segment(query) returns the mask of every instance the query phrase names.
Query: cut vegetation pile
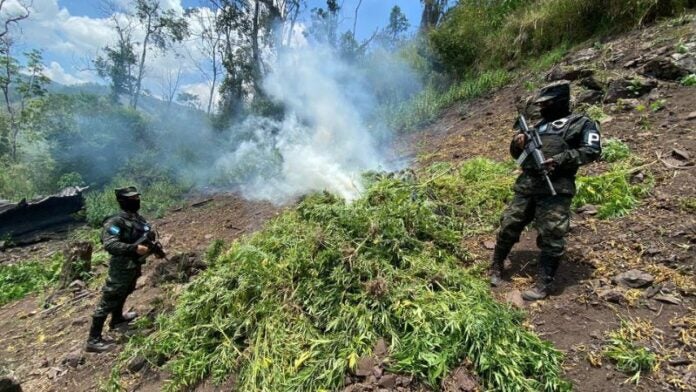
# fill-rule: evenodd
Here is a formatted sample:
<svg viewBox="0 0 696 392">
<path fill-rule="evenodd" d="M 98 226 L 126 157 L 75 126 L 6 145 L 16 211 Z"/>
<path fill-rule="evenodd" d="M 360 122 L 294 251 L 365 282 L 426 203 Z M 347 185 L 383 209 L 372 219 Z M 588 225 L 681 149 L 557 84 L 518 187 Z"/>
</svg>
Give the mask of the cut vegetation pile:
<svg viewBox="0 0 696 392">
<path fill-rule="evenodd" d="M 283 215 L 256 234 L 238 243 L 214 261 L 209 269 L 195 280 L 180 297 L 174 314 L 158 318 L 156 331 L 146 338 L 134 338 L 124 353 L 123 361 L 141 354 L 152 363 L 164 363 L 171 375 L 168 390 L 180 390 L 209 376 L 220 382 L 234 376 L 238 390 L 336 390 L 361 358 L 370 355 L 377 339 L 384 338 L 389 346 L 389 367 L 396 372 L 412 374 L 425 383 L 436 386 L 448 371 L 469 358 L 486 388 L 508 391 L 554 391 L 570 389 L 568 384 L 560 377 L 562 354 L 522 326 L 523 314 L 493 300 L 478 268 L 463 269 L 461 264 L 473 262 L 461 245 L 466 219 L 473 223 L 469 228 L 485 228 L 503 206 L 513 177 L 510 167 L 479 158 L 466 163 L 459 169 L 435 167 L 425 179 L 417 179 L 415 175 L 393 176 L 372 175 L 369 187 L 361 199 L 349 205 L 329 194 L 309 195 L 296 209 Z M 116 368 L 109 386 L 118 389 L 120 373 Z"/>
</svg>

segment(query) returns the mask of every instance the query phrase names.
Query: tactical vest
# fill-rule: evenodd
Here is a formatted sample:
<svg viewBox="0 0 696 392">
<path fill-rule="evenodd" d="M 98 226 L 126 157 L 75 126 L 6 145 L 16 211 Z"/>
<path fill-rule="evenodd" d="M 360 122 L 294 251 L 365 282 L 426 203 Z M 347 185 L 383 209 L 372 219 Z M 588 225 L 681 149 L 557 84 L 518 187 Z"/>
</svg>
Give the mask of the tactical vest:
<svg viewBox="0 0 696 392">
<path fill-rule="evenodd" d="M 134 217 L 129 214 L 123 212 L 115 217 L 118 221 L 118 226 L 120 227 L 120 231 L 118 234 L 120 241 L 129 244 L 133 244 L 139 240 L 143 235 L 151 230 L 150 226 L 144 218 L 140 216 Z M 120 257 L 112 256 L 112 260 L 117 261 L 119 265 L 125 265 L 125 269 L 133 269 L 145 263 L 146 256 L 129 257 L 125 260 Z"/>
<path fill-rule="evenodd" d="M 584 116 L 576 113 L 571 115 L 548 123 L 539 123 L 536 127 L 542 142 L 542 151 L 546 159 L 550 158 L 566 151 L 570 148 L 567 139 L 570 127 Z M 549 193 L 548 188 L 531 158 L 527 158 L 522 166 L 523 173 L 518 179 L 515 186 L 516 191 L 528 194 L 544 194 Z M 550 178 L 557 192 L 561 194 L 575 194 L 575 176 L 579 167 L 572 165 L 565 165 L 567 166 L 557 168 L 550 174 Z"/>
</svg>

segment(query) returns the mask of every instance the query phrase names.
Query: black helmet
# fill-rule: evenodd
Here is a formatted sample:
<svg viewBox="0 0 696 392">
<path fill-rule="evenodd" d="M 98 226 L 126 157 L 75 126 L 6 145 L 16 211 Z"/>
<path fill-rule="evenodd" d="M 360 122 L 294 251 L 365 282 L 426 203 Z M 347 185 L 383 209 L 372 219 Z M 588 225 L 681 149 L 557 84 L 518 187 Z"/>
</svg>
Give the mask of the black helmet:
<svg viewBox="0 0 696 392">
<path fill-rule="evenodd" d="M 536 104 L 544 102 L 553 101 L 570 101 L 570 82 L 565 80 L 561 80 L 550 84 L 545 86 L 540 89 L 538 94 L 534 102 Z"/>
</svg>

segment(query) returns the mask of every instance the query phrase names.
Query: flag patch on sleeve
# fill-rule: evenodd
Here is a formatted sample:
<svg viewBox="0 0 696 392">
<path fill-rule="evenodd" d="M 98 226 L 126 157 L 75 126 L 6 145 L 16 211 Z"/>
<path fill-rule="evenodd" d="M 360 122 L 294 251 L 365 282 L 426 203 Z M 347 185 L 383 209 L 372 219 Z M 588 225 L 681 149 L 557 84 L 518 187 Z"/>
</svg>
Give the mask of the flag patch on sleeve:
<svg viewBox="0 0 696 392">
<path fill-rule="evenodd" d="M 120 228 L 114 225 L 113 225 L 109 227 L 108 232 L 113 235 L 118 235 L 120 232 Z"/>
</svg>

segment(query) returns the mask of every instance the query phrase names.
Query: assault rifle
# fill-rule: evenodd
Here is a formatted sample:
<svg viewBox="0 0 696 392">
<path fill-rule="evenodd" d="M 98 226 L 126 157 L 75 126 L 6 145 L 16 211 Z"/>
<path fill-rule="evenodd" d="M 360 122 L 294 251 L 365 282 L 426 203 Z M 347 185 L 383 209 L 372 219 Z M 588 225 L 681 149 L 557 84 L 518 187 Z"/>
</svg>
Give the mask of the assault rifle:
<svg viewBox="0 0 696 392">
<path fill-rule="evenodd" d="M 542 141 L 536 128 L 529 128 L 524 116 L 520 114 L 518 122 L 520 129 L 526 137 L 526 143 L 523 151 L 517 160 L 518 165 L 522 165 L 526 158 L 531 155 L 534 161 L 535 166 L 545 180 L 550 191 L 553 196 L 557 194 L 553 185 L 549 177 L 549 172 L 544 162 L 546 161 L 542 151 Z"/>
<path fill-rule="evenodd" d="M 149 250 L 150 254 L 154 254 L 158 258 L 162 258 L 167 259 L 166 255 L 161 244 L 157 239 L 157 234 L 151 230 L 144 233 L 135 243 L 135 245 L 141 245 L 146 246 Z"/>
</svg>

